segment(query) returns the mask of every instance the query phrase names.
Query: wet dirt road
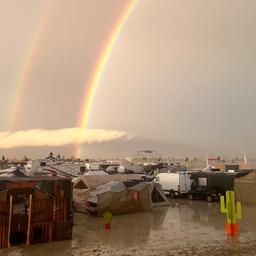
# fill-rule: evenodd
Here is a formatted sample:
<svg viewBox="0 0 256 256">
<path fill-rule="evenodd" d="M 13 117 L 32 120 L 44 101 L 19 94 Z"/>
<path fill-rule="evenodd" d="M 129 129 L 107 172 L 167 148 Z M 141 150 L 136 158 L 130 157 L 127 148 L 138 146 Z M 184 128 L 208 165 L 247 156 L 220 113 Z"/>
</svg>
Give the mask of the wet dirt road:
<svg viewBox="0 0 256 256">
<path fill-rule="evenodd" d="M 243 217 L 239 224 L 239 235 L 234 237 L 227 237 L 225 230 L 225 215 L 221 214 L 219 210 L 219 203 L 208 203 L 204 201 L 191 201 L 179 199 L 181 200 L 172 200 L 170 206 L 157 208 L 150 212 L 118 216 L 113 216 L 112 230 L 104 230 L 103 227 L 102 219 L 93 217 L 83 214 L 75 214 L 73 234 L 73 240 L 30 246 L 31 247 L 21 246 L 15 247 L 11 249 L 0 250 L 0 256 L 48 256 L 52 255 L 56 256 L 109 255 L 127 256 L 144 255 L 154 256 L 159 255 L 167 256 L 170 255 L 217 255 L 225 256 L 242 255 L 256 255 L 256 207 L 250 207 L 242 206 Z"/>
</svg>

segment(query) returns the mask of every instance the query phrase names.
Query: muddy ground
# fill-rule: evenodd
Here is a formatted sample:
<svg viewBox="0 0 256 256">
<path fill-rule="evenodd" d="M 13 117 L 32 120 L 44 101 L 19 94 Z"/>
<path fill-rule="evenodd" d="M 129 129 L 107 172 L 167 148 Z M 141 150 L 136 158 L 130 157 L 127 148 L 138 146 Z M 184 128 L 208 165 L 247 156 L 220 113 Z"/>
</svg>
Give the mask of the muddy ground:
<svg viewBox="0 0 256 256">
<path fill-rule="evenodd" d="M 76 213 L 74 219 L 73 240 L 30 246 L 18 246 L 11 249 L 0 250 L 0 256 L 51 256 L 55 256 L 110 255 L 127 256 L 144 255 L 151 256 L 161 255 L 165 256 L 174 255 L 200 255 L 215 256 L 256 255 L 256 207 L 249 207 L 243 206 L 243 217 L 239 224 L 239 235 L 234 237 L 227 237 L 225 230 L 225 216 L 219 212 L 219 203 L 208 203 L 204 201 L 191 201 L 179 199 L 180 200 L 172 200 L 170 207 L 164 207 L 156 208 L 151 212 L 142 213 L 118 216 L 114 216 L 111 230 L 104 230 L 103 227 L 102 219 L 88 216 L 89 215 Z"/>
</svg>

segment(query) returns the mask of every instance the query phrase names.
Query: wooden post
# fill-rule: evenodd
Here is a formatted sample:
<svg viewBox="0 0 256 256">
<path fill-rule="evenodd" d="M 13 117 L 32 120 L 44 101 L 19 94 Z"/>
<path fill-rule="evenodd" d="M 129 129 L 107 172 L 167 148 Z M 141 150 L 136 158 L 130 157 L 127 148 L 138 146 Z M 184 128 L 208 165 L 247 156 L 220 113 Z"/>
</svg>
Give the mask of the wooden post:
<svg viewBox="0 0 256 256">
<path fill-rule="evenodd" d="M 53 212 L 53 222 L 55 222 L 56 218 L 56 199 L 54 198 Z"/>
<path fill-rule="evenodd" d="M 26 244 L 29 245 L 30 245 L 30 231 L 31 223 L 32 207 L 32 194 L 30 194 L 29 199 L 29 211 L 28 222 L 27 235 L 27 239 Z"/>
<path fill-rule="evenodd" d="M 51 201 L 51 206 L 49 210 L 49 212 L 51 208 L 52 212 L 50 213 L 52 217 L 51 222 L 49 224 L 49 242 L 52 242 L 53 232 L 53 226 L 54 212 L 54 206 L 55 208 L 54 200 Z"/>
<path fill-rule="evenodd" d="M 56 234 L 55 236 L 56 228 L 56 200 L 54 196 L 53 203 L 53 217 L 52 221 L 51 234 L 51 240 L 56 240 Z"/>
<path fill-rule="evenodd" d="M 12 213 L 12 201 L 13 197 L 14 196 L 10 195 L 10 199 L 9 212 L 9 216 L 8 231 L 8 248 L 9 248 L 11 247 L 10 242 L 11 227 Z"/>
</svg>

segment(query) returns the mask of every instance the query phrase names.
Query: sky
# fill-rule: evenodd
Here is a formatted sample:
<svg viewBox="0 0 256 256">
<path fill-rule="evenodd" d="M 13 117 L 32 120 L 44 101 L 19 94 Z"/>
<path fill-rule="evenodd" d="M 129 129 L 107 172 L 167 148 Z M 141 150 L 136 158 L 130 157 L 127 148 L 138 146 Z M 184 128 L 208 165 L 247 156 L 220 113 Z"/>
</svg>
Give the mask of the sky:
<svg viewBox="0 0 256 256">
<path fill-rule="evenodd" d="M 82 157 L 130 155 L 141 149 L 150 148 L 172 156 L 202 156 L 206 153 L 227 156 L 242 155 L 244 151 L 252 157 L 256 154 L 256 146 L 254 142 L 256 119 L 254 98 L 256 94 L 255 50 L 256 40 L 256 1 L 224 0 L 207 1 L 203 0 L 138 0 L 120 32 L 109 57 L 97 88 L 90 115 L 88 127 L 92 132 L 87 132 L 82 141 Z M 1 105 L 0 118 L 0 153 L 15 156 L 27 155 L 37 157 L 50 151 L 54 151 L 72 155 L 75 147 L 72 143 L 78 143 L 77 137 L 62 146 L 56 142 L 51 143 L 58 135 L 62 139 L 70 134 L 77 125 L 84 91 L 100 52 L 114 25 L 119 18 L 129 0 L 75 0 L 38 0 L 12 1 L 0 0 L 0 28 L 1 34 L 0 55 L 0 101 Z M 22 96 L 18 105 L 17 94 L 20 77 L 25 77 L 25 87 L 20 94 Z M 29 61 L 29 68 L 23 68 L 32 50 L 33 56 Z M 31 136 L 31 129 L 34 135 L 34 144 L 26 142 Z M 99 133 L 96 129 L 103 131 L 106 139 L 99 139 Z M 49 135 L 48 130 L 55 132 Z"/>
</svg>

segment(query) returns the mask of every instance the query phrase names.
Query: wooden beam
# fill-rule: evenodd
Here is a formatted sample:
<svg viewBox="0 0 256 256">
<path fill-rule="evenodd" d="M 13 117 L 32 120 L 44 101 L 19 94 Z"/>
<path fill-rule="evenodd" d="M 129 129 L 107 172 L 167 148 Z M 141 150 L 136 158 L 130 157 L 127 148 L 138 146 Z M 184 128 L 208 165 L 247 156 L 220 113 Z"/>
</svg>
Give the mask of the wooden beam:
<svg viewBox="0 0 256 256">
<path fill-rule="evenodd" d="M 27 239 L 26 244 L 29 245 L 30 245 L 30 230 L 31 224 L 32 208 L 32 194 L 30 194 L 29 199 L 29 211 L 28 215 L 29 214 L 28 218 L 28 222 L 27 235 Z"/>
<path fill-rule="evenodd" d="M 7 237 L 8 241 L 8 248 L 9 248 L 11 247 L 10 242 L 11 227 L 12 213 L 12 201 L 13 197 L 14 196 L 10 195 L 10 199 L 9 212 L 9 216 L 8 231 L 8 239 Z"/>
</svg>

